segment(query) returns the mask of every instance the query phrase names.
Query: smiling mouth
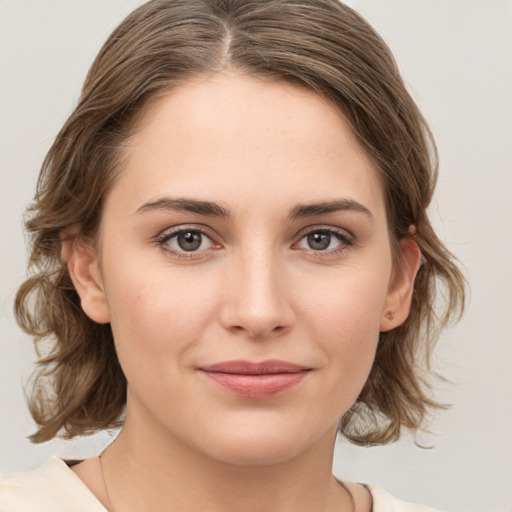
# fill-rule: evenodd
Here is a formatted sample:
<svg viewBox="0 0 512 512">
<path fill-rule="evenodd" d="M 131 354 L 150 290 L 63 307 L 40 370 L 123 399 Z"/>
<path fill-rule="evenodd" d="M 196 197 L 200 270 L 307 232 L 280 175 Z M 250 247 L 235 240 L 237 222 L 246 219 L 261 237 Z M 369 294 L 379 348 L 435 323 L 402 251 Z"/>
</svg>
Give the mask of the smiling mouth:
<svg viewBox="0 0 512 512">
<path fill-rule="evenodd" d="M 283 361 L 271 360 L 258 363 L 243 361 L 227 361 L 199 368 L 210 380 L 233 393 L 248 398 L 266 398 L 281 394 L 298 384 L 307 376 L 312 369 Z"/>
</svg>

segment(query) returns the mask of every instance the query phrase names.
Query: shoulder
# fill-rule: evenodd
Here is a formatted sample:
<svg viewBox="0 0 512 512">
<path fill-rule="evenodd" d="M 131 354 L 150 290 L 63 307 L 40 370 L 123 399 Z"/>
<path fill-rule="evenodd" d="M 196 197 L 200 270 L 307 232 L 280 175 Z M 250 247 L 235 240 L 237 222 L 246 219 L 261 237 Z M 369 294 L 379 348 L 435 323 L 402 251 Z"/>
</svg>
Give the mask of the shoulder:
<svg viewBox="0 0 512 512">
<path fill-rule="evenodd" d="M 376 486 L 370 485 L 365 485 L 372 495 L 373 501 L 373 507 L 372 512 L 441 512 L 437 510 L 420 504 L 409 503 L 397 498 L 387 491 Z"/>
<path fill-rule="evenodd" d="M 24 512 L 28 511 L 47 512 L 107 512 L 94 496 L 62 459 L 52 458 L 38 468 L 27 472 L 7 474 L 0 475 L 0 512 Z"/>
</svg>

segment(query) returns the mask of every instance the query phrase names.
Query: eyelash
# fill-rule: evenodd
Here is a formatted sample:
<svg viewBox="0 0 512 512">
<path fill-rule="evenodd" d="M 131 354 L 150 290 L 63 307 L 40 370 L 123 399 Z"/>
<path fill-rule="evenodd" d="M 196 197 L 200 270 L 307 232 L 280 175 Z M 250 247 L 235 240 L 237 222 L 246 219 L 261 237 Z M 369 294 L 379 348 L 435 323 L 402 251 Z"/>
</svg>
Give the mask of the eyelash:
<svg viewBox="0 0 512 512">
<path fill-rule="evenodd" d="M 219 244 L 217 244 L 213 241 L 211 236 L 201 229 L 196 227 L 187 227 L 183 228 L 179 228 L 164 232 L 156 238 L 156 242 L 163 250 L 172 254 L 179 259 L 201 259 L 208 255 L 203 253 L 210 252 L 209 250 L 197 251 L 192 251 L 188 252 L 184 251 L 178 251 L 171 248 L 168 244 L 169 241 L 180 234 L 189 232 L 198 233 L 210 240 L 214 246 L 219 247 Z"/>
<path fill-rule="evenodd" d="M 356 245 L 356 238 L 350 233 L 344 230 L 331 227 L 327 228 L 318 226 L 320 227 L 311 227 L 300 233 L 298 241 L 292 245 L 298 244 L 308 236 L 314 234 L 323 234 L 333 236 L 339 241 L 339 246 L 333 249 L 325 250 L 303 249 L 311 253 L 311 256 L 317 258 L 324 258 L 335 257 L 352 248 Z M 181 259 L 201 259 L 209 255 L 203 253 L 210 253 L 211 249 L 207 249 L 200 251 L 178 251 L 169 247 L 168 242 L 180 234 L 189 232 L 198 233 L 210 240 L 215 247 L 221 247 L 203 230 L 196 227 L 187 227 L 183 228 L 178 228 L 171 231 L 166 231 L 157 237 L 156 242 L 164 251 L 172 253 L 174 257 Z"/>
<path fill-rule="evenodd" d="M 339 246 L 333 249 L 327 250 L 322 250 L 306 249 L 314 258 L 331 258 L 339 256 L 356 245 L 356 239 L 353 234 L 341 229 L 330 227 L 313 226 L 306 229 L 306 231 L 301 232 L 298 242 L 294 242 L 294 246 L 310 235 L 315 234 L 322 234 L 331 236 L 338 240 Z"/>
</svg>

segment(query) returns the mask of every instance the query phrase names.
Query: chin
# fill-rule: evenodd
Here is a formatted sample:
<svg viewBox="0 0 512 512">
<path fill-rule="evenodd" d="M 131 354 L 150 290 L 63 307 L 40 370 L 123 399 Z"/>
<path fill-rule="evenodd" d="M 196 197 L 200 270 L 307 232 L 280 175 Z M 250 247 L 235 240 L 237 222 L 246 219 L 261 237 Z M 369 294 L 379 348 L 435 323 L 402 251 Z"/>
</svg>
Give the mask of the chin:
<svg viewBox="0 0 512 512">
<path fill-rule="evenodd" d="M 283 463 L 296 457 L 302 452 L 299 447 L 291 446 L 287 443 L 282 441 L 270 440 L 268 438 L 258 443 L 250 441 L 239 443 L 230 443 L 230 446 L 224 447 L 217 445 L 212 455 L 215 459 L 228 464 L 243 466 L 269 466 Z"/>
<path fill-rule="evenodd" d="M 314 445 L 323 441 L 324 436 L 301 429 L 274 426 L 270 428 L 260 428 L 252 425 L 245 428 L 241 427 L 221 432 L 219 436 L 209 436 L 209 444 L 206 449 L 210 457 L 224 463 L 243 466 L 259 466 L 280 464 L 298 457 Z M 332 448 L 333 435 L 329 429 L 327 439 Z M 226 437 L 226 432 L 230 433 Z"/>
</svg>

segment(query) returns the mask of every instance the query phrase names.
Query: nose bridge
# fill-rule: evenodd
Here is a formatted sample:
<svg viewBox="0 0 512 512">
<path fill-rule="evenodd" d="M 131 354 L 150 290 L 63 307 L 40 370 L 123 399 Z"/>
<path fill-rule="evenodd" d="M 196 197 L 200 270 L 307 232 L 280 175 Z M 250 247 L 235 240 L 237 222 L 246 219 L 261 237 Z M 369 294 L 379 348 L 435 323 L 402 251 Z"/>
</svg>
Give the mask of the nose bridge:
<svg viewBox="0 0 512 512">
<path fill-rule="evenodd" d="M 277 250 L 270 241 L 258 243 L 255 239 L 250 245 L 236 252 L 230 264 L 226 293 L 225 313 L 223 318 L 225 326 L 230 329 L 243 330 L 251 337 L 259 338 L 267 336 L 272 333 L 279 332 L 290 325 L 292 318 L 291 306 L 288 301 L 284 269 Z"/>
</svg>

